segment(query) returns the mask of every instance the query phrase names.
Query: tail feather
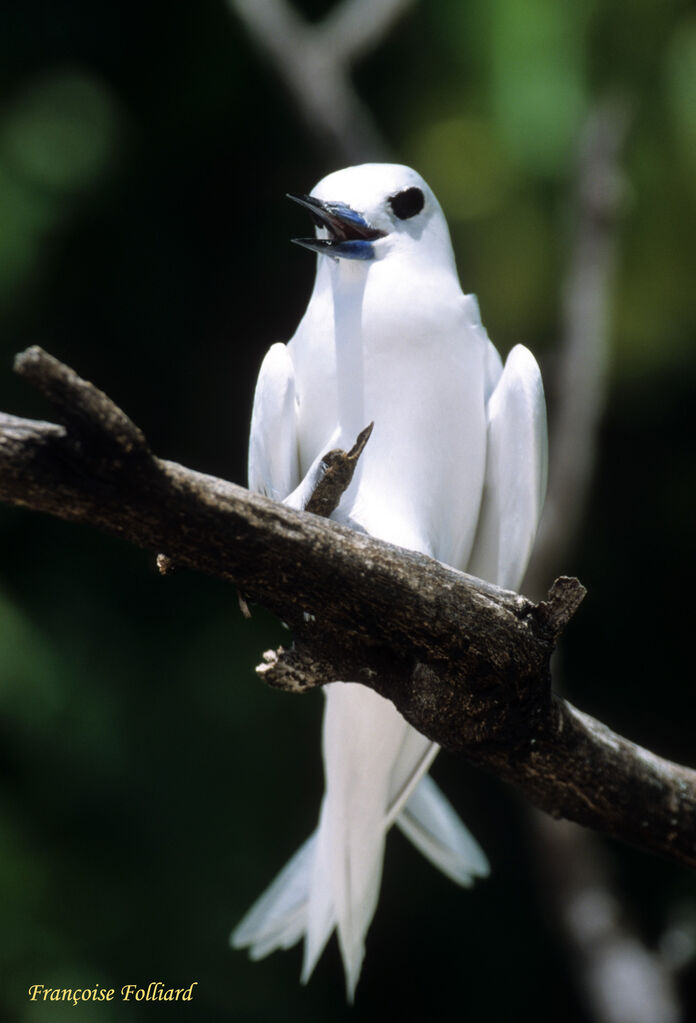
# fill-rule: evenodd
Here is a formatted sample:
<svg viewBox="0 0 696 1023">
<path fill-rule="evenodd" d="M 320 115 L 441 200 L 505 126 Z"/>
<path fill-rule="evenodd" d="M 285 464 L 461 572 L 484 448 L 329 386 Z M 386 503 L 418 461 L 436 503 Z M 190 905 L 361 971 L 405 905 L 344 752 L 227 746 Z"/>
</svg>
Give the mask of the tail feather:
<svg viewBox="0 0 696 1023">
<path fill-rule="evenodd" d="M 378 901 L 386 835 L 394 822 L 431 862 L 459 884 L 468 885 L 489 872 L 485 855 L 426 772 L 439 748 L 410 727 L 387 700 L 353 683 L 339 683 L 324 687 L 327 698 L 323 740 L 326 787 L 318 828 L 243 918 L 231 937 L 234 947 L 249 947 L 251 958 L 258 959 L 279 948 L 286 948 L 305 937 L 301 982 L 307 982 L 335 928 L 345 972 L 348 1001 L 352 1003 L 365 952 L 365 938 Z"/>
<path fill-rule="evenodd" d="M 297 914 L 283 929 L 268 936 L 268 938 L 257 941 L 249 950 L 249 958 L 253 961 L 261 960 L 277 949 L 287 950 L 302 939 L 304 932 L 304 915 Z"/>
<path fill-rule="evenodd" d="M 307 983 L 318 961 L 321 956 L 335 926 L 336 920 L 331 872 L 331 860 L 330 835 L 325 823 L 326 795 L 322 802 L 318 835 L 312 867 L 308 877 L 307 908 L 305 919 L 305 943 L 301 979 L 302 984 Z"/>
<path fill-rule="evenodd" d="M 389 803 L 384 824 L 388 829 L 397 819 L 401 811 L 419 785 L 421 779 L 425 777 L 440 748 L 437 744 L 428 739 L 404 722 L 402 743 L 391 773 L 391 781 L 389 793 Z"/>
<path fill-rule="evenodd" d="M 306 924 L 308 896 L 317 843 L 317 832 L 314 832 L 300 848 L 271 884 L 255 902 L 231 934 L 231 945 L 236 948 L 248 947 L 251 959 L 259 959 L 278 948 L 288 948 L 302 937 Z"/>
<path fill-rule="evenodd" d="M 326 784 L 319 828 L 320 837 L 310 898 L 310 925 L 318 907 L 330 899 L 346 976 L 347 1000 L 352 1001 L 364 955 L 364 938 L 376 908 L 381 878 L 386 827 L 385 818 L 390 796 L 391 768 L 398 756 L 406 726 L 391 704 L 369 690 L 352 683 L 338 683 L 325 688 L 326 700 L 323 734 L 323 750 Z M 306 968 L 302 975 L 308 974 L 316 959 L 315 954 L 319 941 L 308 931 Z"/>
<path fill-rule="evenodd" d="M 424 774 L 396 820 L 399 827 L 420 852 L 448 877 L 464 887 L 470 887 L 476 878 L 486 878 L 490 872 L 489 863 L 481 847 L 462 822 L 454 809 L 431 778 Z"/>
</svg>

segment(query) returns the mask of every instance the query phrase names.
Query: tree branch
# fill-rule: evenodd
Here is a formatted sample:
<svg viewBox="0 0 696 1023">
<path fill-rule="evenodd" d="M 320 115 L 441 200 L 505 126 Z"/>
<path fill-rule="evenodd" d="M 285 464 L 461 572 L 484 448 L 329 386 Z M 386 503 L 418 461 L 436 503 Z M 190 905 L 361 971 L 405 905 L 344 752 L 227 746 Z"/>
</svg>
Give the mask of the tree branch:
<svg viewBox="0 0 696 1023">
<path fill-rule="evenodd" d="M 549 432 L 551 440 L 549 486 L 534 552 L 523 586 L 532 594 L 543 591 L 544 581 L 556 572 L 562 558 L 567 557 L 577 536 L 594 469 L 599 425 L 604 410 L 609 347 L 610 293 L 615 270 L 618 222 L 623 191 L 619 160 L 630 121 L 625 104 L 607 100 L 589 117 L 581 140 L 577 171 L 576 228 L 563 298 L 563 331 L 553 389 L 555 401 Z"/>
<path fill-rule="evenodd" d="M 525 592 L 538 595 L 574 547 L 593 476 L 599 427 L 606 401 L 606 382 L 610 351 L 609 324 L 619 225 L 624 190 L 621 159 L 630 119 L 627 104 L 609 98 L 591 110 L 580 138 L 574 193 L 575 228 L 570 241 L 570 258 L 563 295 L 562 332 L 552 389 L 554 410 L 550 430 L 551 448 L 549 490 L 534 552 L 524 583 Z M 537 839 L 536 858 L 545 863 L 545 892 L 570 954 L 569 959 L 588 1009 L 597 1023 L 665 1023 L 679 1019 L 678 998 L 674 976 L 667 963 L 643 945 L 631 925 L 629 914 L 621 912 L 595 835 L 564 822 L 553 822 L 541 813 L 533 813 L 533 831 Z M 588 912 L 597 918 L 590 927 Z"/>
<path fill-rule="evenodd" d="M 300 115 L 315 139 L 322 157 L 329 152 L 348 164 L 387 159 L 388 149 L 369 111 L 361 101 L 350 81 L 350 65 L 378 44 L 393 24 L 412 4 L 414 0 L 346 0 L 336 6 L 320 24 L 310 24 L 304 21 L 287 0 L 228 0 L 229 5 L 243 24 L 255 44 L 284 83 Z"/>
<path fill-rule="evenodd" d="M 268 655 L 262 673 L 270 683 L 297 690 L 343 679 L 362 682 L 392 701 L 410 724 L 433 740 L 516 785 L 536 806 L 696 867 L 696 773 L 645 751 L 551 694 L 549 662 L 555 643 L 585 592 L 577 580 L 559 579 L 541 604 L 473 578 L 418 554 L 400 549 L 311 514 L 297 512 L 232 484 L 154 457 L 138 428 L 101 392 L 36 347 L 17 358 L 17 370 L 59 404 L 64 426 L 0 416 L 0 499 L 74 521 L 88 523 L 170 558 L 174 563 L 224 578 L 287 622 L 296 636 L 292 649 Z"/>
<path fill-rule="evenodd" d="M 673 972 L 659 955 L 648 949 L 634 931 L 630 919 L 608 882 L 610 871 L 600 844 L 583 840 L 589 833 L 566 821 L 553 821 L 547 816 L 537 812 L 533 821 L 537 833 L 543 833 L 535 851 L 542 899 L 553 912 L 559 937 L 567 945 L 571 970 L 587 1004 L 592 1019 L 606 1023 L 679 1023 L 681 1017 Z"/>
<path fill-rule="evenodd" d="M 343 494 L 351 483 L 357 463 L 371 435 L 375 423 L 370 423 L 358 436 L 356 442 L 348 453 L 338 448 L 328 452 L 322 459 L 323 474 L 306 505 L 304 510 L 328 518 L 338 505 Z"/>
</svg>

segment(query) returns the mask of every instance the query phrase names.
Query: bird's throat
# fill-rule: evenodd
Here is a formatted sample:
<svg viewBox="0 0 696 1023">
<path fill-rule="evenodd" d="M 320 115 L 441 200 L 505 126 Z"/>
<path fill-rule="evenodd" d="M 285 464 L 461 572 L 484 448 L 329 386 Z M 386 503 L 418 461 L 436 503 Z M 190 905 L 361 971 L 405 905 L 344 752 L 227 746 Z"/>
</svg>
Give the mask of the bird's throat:
<svg viewBox="0 0 696 1023">
<path fill-rule="evenodd" d="M 363 303 L 367 273 L 353 264 L 340 264 L 333 269 L 334 333 L 337 392 L 337 414 L 343 443 L 351 446 L 360 431 L 366 426 L 363 333 L 362 325 Z"/>
</svg>

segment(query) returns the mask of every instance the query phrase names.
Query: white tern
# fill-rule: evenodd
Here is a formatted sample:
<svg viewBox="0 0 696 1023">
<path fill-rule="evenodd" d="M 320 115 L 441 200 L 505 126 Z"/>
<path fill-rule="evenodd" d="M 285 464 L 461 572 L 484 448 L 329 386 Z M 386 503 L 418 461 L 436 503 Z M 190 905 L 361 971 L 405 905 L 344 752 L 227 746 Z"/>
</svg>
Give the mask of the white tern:
<svg viewBox="0 0 696 1023">
<path fill-rule="evenodd" d="M 290 196 L 308 209 L 317 228 L 316 237 L 296 240 L 319 254 L 314 288 L 307 310 L 289 344 L 275 343 L 265 357 L 256 386 L 249 449 L 249 487 L 301 510 L 319 481 L 322 455 L 337 447 L 348 450 L 367 423 L 375 425 L 351 483 L 332 517 L 378 538 L 425 554 L 505 588 L 518 589 L 533 545 L 546 487 L 547 437 L 543 389 L 538 365 L 528 349 L 516 345 L 503 365 L 482 324 L 476 298 L 461 291 L 446 221 L 434 194 L 416 171 L 401 165 L 367 164 L 330 173 L 308 196 Z M 231 938 L 235 948 L 248 946 L 253 959 L 305 939 L 302 980 L 306 982 L 335 927 L 344 965 L 348 998 L 352 1002 L 364 955 L 364 940 L 377 905 L 386 834 L 393 823 L 444 873 L 464 887 L 490 872 L 484 853 L 427 773 L 439 748 L 408 725 L 391 703 L 360 684 L 337 682 L 327 686 L 322 745 L 326 785 L 317 828 L 238 925 Z"/>
</svg>

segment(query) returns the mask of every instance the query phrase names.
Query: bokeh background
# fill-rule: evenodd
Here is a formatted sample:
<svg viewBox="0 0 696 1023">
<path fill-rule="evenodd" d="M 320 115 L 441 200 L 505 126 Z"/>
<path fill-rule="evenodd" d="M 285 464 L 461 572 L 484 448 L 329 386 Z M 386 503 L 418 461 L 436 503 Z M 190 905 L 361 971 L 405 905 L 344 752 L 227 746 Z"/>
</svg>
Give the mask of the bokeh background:
<svg viewBox="0 0 696 1023">
<path fill-rule="evenodd" d="M 454 888 L 394 834 L 388 842 L 384 885 L 354 1010 L 346 1009 L 338 951 L 333 942 L 307 988 L 299 987 L 300 948 L 256 964 L 227 947 L 230 929 L 316 823 L 321 787 L 319 744 L 321 694 L 293 697 L 265 689 L 252 672 L 262 650 L 282 640 L 282 628 L 259 608 L 247 623 L 227 585 L 184 572 L 158 577 L 152 556 L 86 529 L 4 507 L 0 519 L 0 1017 L 16 1023 L 166 1019 L 258 1021 L 420 1018 L 591 1020 L 545 897 L 546 877 L 526 810 L 509 789 L 442 755 L 433 772 L 485 846 L 494 876 L 469 893 Z M 558 4 L 555 0 L 435 0 L 417 3 L 355 71 L 353 81 L 397 159 L 420 169 L 438 195 L 450 222 L 463 288 L 478 294 L 488 331 L 504 353 L 520 339 L 534 350 L 551 382 L 572 233 L 571 194 L 577 137 L 589 109 L 608 93 L 626 99 L 633 116 L 624 158 L 619 267 L 612 300 L 611 363 L 595 480 L 579 543 L 563 567 L 585 582 L 590 594 L 567 635 L 562 656 L 563 683 L 574 702 L 632 738 L 678 761 L 694 764 L 693 571 L 695 550 L 696 237 L 696 14 L 686 1 Z M 182 5 L 150 0 L 8 0 L 0 6 L 0 408 L 50 420 L 51 407 L 11 373 L 13 354 L 36 342 L 106 390 L 143 429 L 158 454 L 242 483 L 254 377 L 267 346 L 291 335 L 310 293 L 314 258 L 288 244 L 306 223 L 283 193 L 308 190 L 338 159 L 316 146 L 286 92 L 223 0 Z M 688 871 L 606 841 L 611 876 L 637 934 L 655 951 L 678 929 L 685 964 L 677 977 L 686 1019 L 696 1019 L 696 972 L 687 955 L 696 916 L 696 883 Z M 28 985 L 116 987 L 155 980 L 198 988 L 190 1006 L 44 1006 L 27 1001 Z M 295 0 L 296 11 L 314 20 L 331 8 L 325 0 Z"/>
</svg>

